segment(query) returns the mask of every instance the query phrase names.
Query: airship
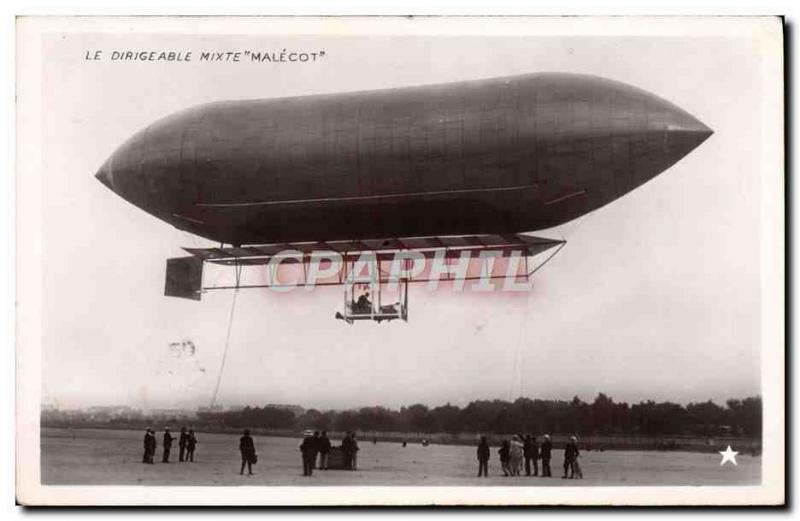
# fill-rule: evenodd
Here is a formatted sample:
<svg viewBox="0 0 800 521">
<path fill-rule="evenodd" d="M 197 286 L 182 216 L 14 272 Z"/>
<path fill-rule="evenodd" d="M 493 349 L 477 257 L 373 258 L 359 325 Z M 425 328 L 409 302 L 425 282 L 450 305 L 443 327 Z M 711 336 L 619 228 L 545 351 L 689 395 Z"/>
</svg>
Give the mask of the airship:
<svg viewBox="0 0 800 521">
<path fill-rule="evenodd" d="M 95 178 L 125 200 L 177 228 L 221 244 L 219 248 L 190 249 L 183 271 L 192 259 L 230 265 L 257 263 L 275 255 L 282 245 L 307 253 L 325 249 L 338 252 L 475 248 L 520 249 L 530 254 L 560 243 L 526 234 L 563 224 L 614 201 L 668 169 L 710 137 L 713 131 L 682 108 L 645 90 L 620 82 L 595 76 L 561 73 L 535 73 L 522 75 L 400 88 L 267 99 L 222 101 L 195 106 L 160 119 L 130 137 L 100 166 Z M 199 291 L 195 272 L 192 291 L 185 292 L 185 272 L 176 292 L 194 298 Z"/>
</svg>

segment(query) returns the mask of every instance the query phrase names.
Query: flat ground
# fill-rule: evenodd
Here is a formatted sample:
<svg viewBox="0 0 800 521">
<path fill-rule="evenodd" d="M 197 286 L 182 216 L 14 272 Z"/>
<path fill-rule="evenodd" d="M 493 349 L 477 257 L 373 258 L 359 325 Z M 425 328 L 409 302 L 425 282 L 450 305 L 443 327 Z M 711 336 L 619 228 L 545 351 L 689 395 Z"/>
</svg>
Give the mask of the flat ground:
<svg viewBox="0 0 800 521">
<path fill-rule="evenodd" d="M 720 485 L 753 485 L 761 482 L 761 458 L 742 454 L 737 457 L 737 465 L 720 466 L 721 457 L 716 453 L 625 451 L 582 452 L 581 461 L 585 480 L 561 479 L 563 450 L 555 451 L 552 463 L 554 478 L 528 477 L 503 477 L 496 448 L 492 449 L 488 478 L 477 478 L 477 464 L 474 447 L 461 446 L 409 444 L 405 449 L 398 443 L 380 442 L 376 445 L 361 439 L 357 471 L 316 471 L 311 478 L 303 477 L 298 439 L 254 436 L 259 459 L 252 476 L 239 476 L 240 460 L 237 435 L 197 433 L 199 439 L 194 463 L 177 463 L 177 445 L 173 445 L 171 464 L 161 464 L 161 432 L 157 433 L 159 445 L 154 465 L 141 464 L 143 432 L 112 430 L 43 428 L 41 441 L 42 483 L 46 485 L 249 485 L 312 485 L 333 486 L 340 485 L 471 486 L 482 485 L 513 486 Z"/>
</svg>

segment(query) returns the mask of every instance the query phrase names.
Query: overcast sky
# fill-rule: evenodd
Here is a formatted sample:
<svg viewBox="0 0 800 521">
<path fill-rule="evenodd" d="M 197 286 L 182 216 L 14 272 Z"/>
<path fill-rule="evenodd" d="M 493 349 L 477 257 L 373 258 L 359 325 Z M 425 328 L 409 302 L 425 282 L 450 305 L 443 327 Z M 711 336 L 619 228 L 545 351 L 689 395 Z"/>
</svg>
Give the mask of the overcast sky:
<svg viewBox="0 0 800 521">
<path fill-rule="evenodd" d="M 209 404 L 220 366 L 232 292 L 211 292 L 198 302 L 163 297 L 165 258 L 183 255 L 181 247 L 207 244 L 128 204 L 94 179 L 94 172 L 127 137 L 156 119 L 195 104 L 226 99 L 263 98 L 436 83 L 541 71 L 592 73 L 643 88 L 686 109 L 716 132 L 708 141 L 654 180 L 594 213 L 541 235 L 570 241 L 560 254 L 535 276 L 533 292 L 522 296 L 433 293 L 419 285 L 411 287 L 409 323 L 347 325 L 332 318 L 342 300 L 340 288 L 286 296 L 265 290 L 240 291 L 218 402 L 229 404 L 291 403 L 320 408 L 383 405 L 466 403 L 474 399 L 530 397 L 591 400 L 600 391 L 618 400 L 718 401 L 760 393 L 759 298 L 759 202 L 761 138 L 761 49 L 747 38 L 475 37 L 153 36 L 129 34 L 51 34 L 43 39 L 44 145 L 44 222 L 43 401 L 65 407 L 118 403 L 144 407 L 192 407 Z M 324 60 L 306 64 L 228 63 L 139 63 L 84 60 L 87 51 L 140 50 L 217 50 L 285 48 L 327 52 Z M 198 347 L 194 357 L 173 358 L 168 344 L 189 338 Z"/>
</svg>

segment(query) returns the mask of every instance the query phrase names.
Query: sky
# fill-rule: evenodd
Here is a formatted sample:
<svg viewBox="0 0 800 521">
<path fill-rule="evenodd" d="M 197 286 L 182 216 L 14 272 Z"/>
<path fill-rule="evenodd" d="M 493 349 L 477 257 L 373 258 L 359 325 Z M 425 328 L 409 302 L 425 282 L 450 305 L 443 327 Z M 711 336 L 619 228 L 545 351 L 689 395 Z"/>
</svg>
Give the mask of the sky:
<svg viewBox="0 0 800 521">
<path fill-rule="evenodd" d="M 760 378 L 760 189 L 762 176 L 779 174 L 762 168 L 762 47 L 748 37 L 476 36 L 352 36 L 147 34 L 120 31 L 45 35 L 43 39 L 43 263 L 42 402 L 66 408 L 118 404 L 142 408 L 208 406 L 219 374 L 233 293 L 209 292 L 198 302 L 163 297 L 165 258 L 185 255 L 181 248 L 208 244 L 132 206 L 93 178 L 100 165 L 128 136 L 169 113 L 204 102 L 376 89 L 546 71 L 592 73 L 642 88 L 679 105 L 715 131 L 713 136 L 667 171 L 613 203 L 575 221 L 536 235 L 568 239 L 568 244 L 533 280 L 533 290 L 523 296 L 434 292 L 412 285 L 408 323 L 347 325 L 332 318 L 342 299 L 340 287 L 286 295 L 260 289 L 239 292 L 217 401 L 226 405 L 284 403 L 320 408 L 454 403 L 462 406 L 475 399 L 513 399 L 519 397 L 592 400 L 600 391 L 619 401 L 717 401 L 760 394 Z M 148 63 L 85 59 L 87 52 L 125 50 L 207 51 L 238 49 L 325 51 L 325 58 L 312 63 Z M 189 340 L 197 347 L 193 356 L 176 356 L 170 344 Z"/>
</svg>

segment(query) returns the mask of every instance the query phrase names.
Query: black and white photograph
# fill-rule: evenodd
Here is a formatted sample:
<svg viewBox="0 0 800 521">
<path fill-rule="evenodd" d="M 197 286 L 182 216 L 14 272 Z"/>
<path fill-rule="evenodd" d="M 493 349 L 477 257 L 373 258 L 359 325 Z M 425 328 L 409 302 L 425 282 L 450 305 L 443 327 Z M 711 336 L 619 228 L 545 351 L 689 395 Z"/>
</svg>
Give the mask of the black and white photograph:
<svg viewBox="0 0 800 521">
<path fill-rule="evenodd" d="M 774 505 L 785 502 L 783 20 L 777 17 L 22 17 L 17 19 L 17 499 L 27 505 Z"/>
</svg>

